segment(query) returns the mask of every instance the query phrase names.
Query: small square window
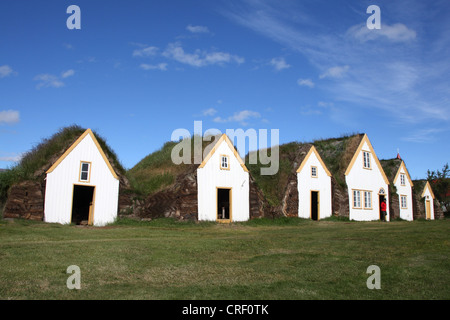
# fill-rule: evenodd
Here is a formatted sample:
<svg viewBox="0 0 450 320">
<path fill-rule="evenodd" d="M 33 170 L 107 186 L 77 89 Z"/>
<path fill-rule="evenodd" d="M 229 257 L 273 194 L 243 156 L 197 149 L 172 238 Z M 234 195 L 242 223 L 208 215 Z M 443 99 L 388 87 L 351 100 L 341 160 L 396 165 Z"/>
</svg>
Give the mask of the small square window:
<svg viewBox="0 0 450 320">
<path fill-rule="evenodd" d="M 221 155 L 221 159 L 220 166 L 221 169 L 229 170 L 229 159 L 227 155 Z"/>
<path fill-rule="evenodd" d="M 317 167 L 312 166 L 311 169 L 311 175 L 312 177 L 316 177 L 318 176 L 317 173 Z"/>
<path fill-rule="evenodd" d="M 90 178 L 90 163 L 86 162 L 82 162 L 81 164 L 80 177 L 80 181 L 85 182 L 89 182 Z"/>
</svg>

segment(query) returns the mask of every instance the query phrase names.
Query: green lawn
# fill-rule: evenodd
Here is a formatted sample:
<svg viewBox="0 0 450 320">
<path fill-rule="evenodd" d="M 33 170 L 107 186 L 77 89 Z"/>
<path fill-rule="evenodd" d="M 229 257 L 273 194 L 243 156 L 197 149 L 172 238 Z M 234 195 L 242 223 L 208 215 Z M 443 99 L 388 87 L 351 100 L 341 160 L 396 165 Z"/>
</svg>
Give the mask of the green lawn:
<svg viewBox="0 0 450 320">
<path fill-rule="evenodd" d="M 164 219 L 138 223 L 126 220 L 104 228 L 66 226 L 18 220 L 12 221 L 0 220 L 0 299 L 226 299 L 450 299 L 450 220 L 379 223 L 378 222 L 312 221 L 293 218 L 287 219 L 251 221 L 247 223 L 226 225 L 211 223 L 185 223 Z M 381 290 L 369 290 L 366 285 L 367 269 L 372 264 L 381 268 Z M 81 268 L 81 290 L 70 290 L 65 286 L 69 275 L 65 272 L 71 264 Z"/>
</svg>

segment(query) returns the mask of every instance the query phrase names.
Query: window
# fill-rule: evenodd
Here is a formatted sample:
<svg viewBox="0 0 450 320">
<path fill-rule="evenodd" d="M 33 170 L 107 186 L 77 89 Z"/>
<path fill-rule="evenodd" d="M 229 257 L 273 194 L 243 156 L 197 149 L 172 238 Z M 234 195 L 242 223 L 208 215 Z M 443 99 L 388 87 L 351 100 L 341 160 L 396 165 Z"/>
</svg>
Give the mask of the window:
<svg viewBox="0 0 450 320">
<path fill-rule="evenodd" d="M 221 155 L 221 159 L 220 168 L 225 170 L 229 170 L 229 159 L 227 155 Z"/>
<path fill-rule="evenodd" d="M 364 191 L 364 208 L 367 209 L 371 209 L 372 207 L 372 192 L 368 191 Z"/>
<path fill-rule="evenodd" d="M 353 207 L 356 208 L 361 208 L 361 202 L 360 191 L 358 190 L 353 190 Z"/>
<path fill-rule="evenodd" d="M 400 181 L 402 186 L 404 186 L 406 184 L 405 181 L 405 174 L 401 173 L 403 174 L 400 174 Z"/>
<path fill-rule="evenodd" d="M 405 195 L 401 195 L 401 208 L 403 209 L 407 209 L 407 196 Z"/>
<path fill-rule="evenodd" d="M 80 177 L 79 181 L 80 180 L 82 182 L 89 182 L 90 180 L 90 165 L 92 165 L 88 162 L 81 162 Z"/>
<path fill-rule="evenodd" d="M 370 169 L 371 168 L 370 157 L 370 152 L 364 151 L 363 151 L 363 167 L 367 169 Z"/>
<path fill-rule="evenodd" d="M 353 208 L 358 209 L 363 209 L 361 208 L 368 209 L 372 209 L 372 191 L 354 190 L 353 191 Z M 364 204 L 362 206 L 362 200 L 363 200 Z M 363 196 L 363 199 L 360 198 Z"/>
<path fill-rule="evenodd" d="M 311 168 L 311 177 L 317 178 L 318 177 L 317 172 L 317 167 L 313 166 Z"/>
</svg>

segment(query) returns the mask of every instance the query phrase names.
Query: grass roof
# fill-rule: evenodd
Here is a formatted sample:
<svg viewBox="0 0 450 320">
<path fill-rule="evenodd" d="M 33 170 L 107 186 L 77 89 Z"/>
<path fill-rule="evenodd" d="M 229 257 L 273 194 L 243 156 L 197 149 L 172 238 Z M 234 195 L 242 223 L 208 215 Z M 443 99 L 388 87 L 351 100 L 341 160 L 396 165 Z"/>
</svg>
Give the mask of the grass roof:
<svg viewBox="0 0 450 320">
<path fill-rule="evenodd" d="M 190 164 L 175 164 L 172 160 L 172 149 L 181 142 L 181 140 L 177 142 L 170 141 L 165 143 L 160 149 L 148 155 L 127 172 L 127 176 L 134 191 L 144 196 L 147 196 L 170 187 L 175 183 L 177 176 L 185 173 L 194 171 L 200 164 L 194 164 L 194 139 L 189 139 L 191 147 L 191 157 Z M 202 140 L 202 153 L 211 143 L 215 144 L 220 137 L 218 134 L 212 141 L 204 141 L 202 137 L 198 138 Z"/>
<path fill-rule="evenodd" d="M 45 173 L 63 154 L 86 130 L 78 125 L 72 125 L 61 129 L 49 138 L 45 138 L 24 155 L 18 164 L 4 172 L 0 173 L 0 202 L 6 200 L 6 194 L 9 187 L 18 182 L 29 180 L 40 180 L 45 177 Z M 117 174 L 123 175 L 127 172 L 120 163 L 116 154 L 107 144 L 105 139 L 93 132 L 101 147 Z"/>
<path fill-rule="evenodd" d="M 380 163 L 390 183 L 393 183 L 396 175 L 401 165 L 402 161 L 403 160 L 396 158 L 392 158 L 394 159 L 390 159 L 380 160 Z"/>
<path fill-rule="evenodd" d="M 312 145 L 315 146 L 325 164 L 335 179 L 342 188 L 346 189 L 345 178 L 345 172 L 364 135 L 365 134 L 354 134 L 352 135 L 344 135 L 338 138 L 322 139 L 311 142 L 291 142 L 279 146 L 279 171 L 274 175 L 261 175 L 260 170 L 262 165 L 260 163 L 254 164 L 249 164 L 249 154 L 246 158 L 246 165 L 254 178 L 258 186 L 262 191 L 270 205 L 276 206 L 280 205 L 284 196 L 287 185 L 292 175 L 295 175 L 298 168 Z"/>
</svg>

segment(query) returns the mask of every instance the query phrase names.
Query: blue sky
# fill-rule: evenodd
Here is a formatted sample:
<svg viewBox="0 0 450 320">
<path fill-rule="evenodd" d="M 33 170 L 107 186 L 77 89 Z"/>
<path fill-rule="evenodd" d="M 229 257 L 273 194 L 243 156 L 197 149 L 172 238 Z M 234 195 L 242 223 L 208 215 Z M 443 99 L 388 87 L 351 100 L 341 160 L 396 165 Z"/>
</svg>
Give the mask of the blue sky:
<svg viewBox="0 0 450 320">
<path fill-rule="evenodd" d="M 173 130 L 184 128 L 192 132 L 195 120 L 203 122 L 203 129 L 279 129 L 280 143 L 318 139 L 359 132 L 367 133 L 380 160 L 395 157 L 398 149 L 413 178 L 425 178 L 427 169 L 440 169 L 449 161 L 450 149 L 450 3 L 446 1 L 350 1 L 177 0 L 151 1 L 17 0 L 0 2 L 0 168 L 9 167 L 43 138 L 49 137 L 61 127 L 76 124 L 96 130 L 116 152 L 124 166 L 129 168 L 171 139 Z M 65 22 L 70 16 L 65 10 L 73 3 L 81 8 L 81 30 L 69 30 Z M 381 30 L 368 30 L 366 22 L 371 15 L 365 12 L 370 5 L 378 5 L 381 11 Z"/>
</svg>

